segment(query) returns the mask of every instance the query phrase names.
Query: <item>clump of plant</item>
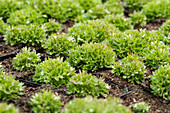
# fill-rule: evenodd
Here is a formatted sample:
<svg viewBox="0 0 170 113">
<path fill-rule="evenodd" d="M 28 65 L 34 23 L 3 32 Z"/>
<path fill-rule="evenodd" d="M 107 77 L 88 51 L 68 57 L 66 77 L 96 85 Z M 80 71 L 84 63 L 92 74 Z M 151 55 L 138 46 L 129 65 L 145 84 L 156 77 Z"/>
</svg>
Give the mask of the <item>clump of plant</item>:
<svg viewBox="0 0 170 113">
<path fill-rule="evenodd" d="M 67 21 L 68 20 L 74 20 L 77 16 L 82 14 L 84 13 L 84 9 L 83 8 L 77 0 L 43 0 L 43 3 L 42 0 L 38 0 L 34 1 L 34 0 L 29 4 L 32 6 L 37 10 L 42 13 L 48 15 L 46 16 L 51 17 L 62 23 L 63 22 Z"/>
<path fill-rule="evenodd" d="M 101 42 L 108 38 L 112 36 L 114 32 L 119 32 L 119 30 L 115 28 L 112 24 L 110 24 L 107 22 L 105 22 L 101 20 L 89 20 L 87 21 L 83 21 L 85 22 L 75 24 L 72 28 L 69 28 L 68 33 L 69 35 L 74 37 L 76 39 L 77 43 L 82 44 L 86 42 Z"/>
<path fill-rule="evenodd" d="M 9 104 L 9 105 L 6 103 L 0 103 L 0 109 L 1 107 L 0 112 L 1 113 L 19 113 L 18 108 L 17 110 L 13 104 Z"/>
<path fill-rule="evenodd" d="M 143 49 L 148 47 L 150 43 L 153 39 L 149 37 L 149 32 L 144 30 L 139 30 L 141 31 L 135 30 L 128 30 L 123 33 L 122 32 L 120 33 L 115 33 L 113 37 L 109 38 L 108 39 L 107 44 L 111 46 L 116 53 L 117 57 L 122 58 L 127 57 L 128 55 L 128 53 L 134 53 L 140 55 L 138 56 L 143 56 Z"/>
<path fill-rule="evenodd" d="M 1 0 L 0 7 L 0 17 L 4 18 L 2 19 L 7 19 L 9 17 L 10 13 L 11 13 L 22 8 L 21 5 L 22 7 L 22 2 L 18 2 L 17 0 Z"/>
<path fill-rule="evenodd" d="M 170 82 L 170 73 L 169 75 L 170 71 L 170 66 L 168 63 L 167 65 L 161 66 L 155 71 L 153 72 L 153 76 L 150 76 L 151 80 L 151 84 L 150 86 L 152 89 L 154 94 L 163 98 L 167 100 L 170 100 L 170 88 L 169 90 Z"/>
<path fill-rule="evenodd" d="M 4 39 L 6 42 L 6 44 L 10 44 L 11 46 L 21 44 L 21 43 L 23 44 L 35 46 L 41 45 L 41 44 L 45 39 L 46 35 L 45 33 L 45 29 L 42 27 L 37 26 L 39 25 L 34 25 L 30 24 L 32 25 L 26 25 L 28 26 L 24 25 L 16 26 L 12 26 L 8 28 L 7 29 L 6 35 L 5 35 Z"/>
<path fill-rule="evenodd" d="M 150 46 L 147 47 L 149 48 L 144 49 L 144 53 L 145 59 L 144 61 L 146 66 L 151 67 L 152 70 L 156 69 L 161 65 L 165 65 L 170 63 L 170 51 L 168 46 L 167 46 L 162 42 L 152 42 Z"/>
<path fill-rule="evenodd" d="M 1 17 L 0 20 L 0 35 L 5 34 L 5 31 L 7 26 L 2 19 Z"/>
<path fill-rule="evenodd" d="M 127 18 L 126 18 L 122 15 L 107 15 L 109 16 L 105 16 L 104 20 L 110 23 L 115 25 L 120 31 L 125 31 L 126 30 L 134 28 L 133 27 L 131 24 L 131 20 Z"/>
<path fill-rule="evenodd" d="M 149 105 L 144 102 L 138 102 L 140 103 L 136 103 L 131 106 L 133 110 L 134 111 L 136 112 L 134 113 L 145 113 L 149 112 Z"/>
<path fill-rule="evenodd" d="M 90 10 L 86 11 L 88 12 L 84 14 L 77 17 L 76 21 L 81 22 L 85 21 L 86 20 L 92 20 L 104 18 L 106 15 L 110 14 L 110 12 L 102 5 L 98 5 L 94 7 L 93 6 Z"/>
<path fill-rule="evenodd" d="M 121 4 L 121 0 L 107 0 L 104 4 L 106 8 L 110 11 L 111 14 L 116 15 L 123 15 L 124 8 L 123 7 Z"/>
<path fill-rule="evenodd" d="M 22 92 L 24 88 L 23 85 L 24 84 L 14 79 L 14 77 L 10 75 L 11 76 L 5 75 L 7 74 L 3 74 L 1 75 L 0 76 L 0 99 L 3 100 L 11 99 L 15 99 L 19 97 L 19 95 L 22 95 Z"/>
<path fill-rule="evenodd" d="M 73 94 L 78 97 L 83 97 L 89 95 L 96 96 L 94 97 L 104 96 L 104 98 L 109 91 L 109 87 L 110 88 L 108 84 L 106 84 L 102 78 L 97 78 L 91 74 L 81 73 L 78 74 L 72 77 L 67 85 L 67 93 L 69 94 Z"/>
<path fill-rule="evenodd" d="M 60 100 L 60 97 L 57 96 L 49 90 L 50 91 L 46 90 L 44 90 L 44 88 L 42 93 L 37 93 L 31 97 L 29 105 L 30 104 L 32 106 L 32 110 L 36 113 L 58 113 L 60 112 L 60 108 L 62 104 Z"/>
<path fill-rule="evenodd" d="M 110 46 L 105 45 L 107 44 L 97 43 L 91 43 L 89 44 L 87 43 L 77 47 L 73 50 L 71 50 L 69 55 L 68 62 L 69 62 L 71 66 L 75 67 L 76 69 L 80 69 L 87 72 L 93 72 L 97 71 L 101 69 L 107 68 L 111 68 L 111 66 L 115 61 L 115 54 Z"/>
<path fill-rule="evenodd" d="M 131 22 L 133 26 L 137 26 L 142 27 L 146 25 L 147 18 L 146 17 L 142 12 L 138 12 L 134 11 L 134 13 L 129 15 L 131 20 Z"/>
<path fill-rule="evenodd" d="M 42 46 L 45 50 L 46 48 L 47 53 L 51 55 L 62 56 L 68 56 L 68 54 L 70 50 L 75 48 L 77 45 L 76 41 L 75 41 L 74 37 L 68 36 L 69 35 L 62 33 L 64 34 L 55 34 L 49 37 L 47 41 L 44 41 L 44 44 Z"/>
<path fill-rule="evenodd" d="M 49 21 L 48 22 L 44 24 L 44 26 L 46 30 L 46 34 L 50 35 L 54 33 L 57 33 L 62 30 L 62 27 L 60 23 L 59 25 L 59 23 L 54 20 L 56 19 L 49 19 Z"/>
<path fill-rule="evenodd" d="M 83 98 L 77 98 L 72 100 L 65 106 L 63 111 L 61 112 L 64 113 L 82 113 L 82 111 L 86 113 L 131 113 L 131 111 L 126 107 L 121 104 L 119 99 L 115 98 L 116 97 L 111 97 L 104 99 L 100 99 L 94 98 L 90 96 Z"/>
<path fill-rule="evenodd" d="M 27 7 L 27 8 L 15 11 L 16 12 L 11 13 L 9 18 L 7 19 L 7 23 L 11 25 L 16 25 L 14 26 L 18 25 L 22 25 L 37 24 L 42 24 L 48 20 L 45 18 L 44 17 L 41 13 L 38 12 L 34 9 L 30 7 Z"/>
<path fill-rule="evenodd" d="M 85 11 L 87 11 L 93 7 L 98 6 L 96 5 L 101 5 L 102 4 L 101 0 L 78 0 L 78 1 Z"/>
<path fill-rule="evenodd" d="M 164 23 L 163 24 L 162 26 L 161 26 L 159 30 L 166 36 L 168 36 L 166 37 L 170 36 L 170 20 L 168 20 Z M 169 39 L 170 41 L 170 38 Z"/>
<path fill-rule="evenodd" d="M 134 54 L 130 55 L 129 55 L 125 58 L 116 62 L 115 63 L 111 72 L 116 75 L 118 76 L 122 76 L 123 78 L 128 80 L 130 82 L 139 84 L 140 82 L 144 82 L 144 75 L 146 71 L 145 70 L 145 66 L 143 62 L 142 63 L 143 59 L 142 59 L 136 55 Z"/>
<path fill-rule="evenodd" d="M 150 0 L 149 1 L 147 0 L 124 0 L 124 1 L 126 8 L 127 8 L 132 11 L 133 10 L 139 10 L 143 8 L 143 5 L 147 4 Z"/>
<path fill-rule="evenodd" d="M 33 77 L 33 81 L 37 82 L 41 82 L 42 83 L 54 85 L 55 88 L 65 85 L 68 83 L 70 78 L 75 75 L 75 71 L 74 68 L 71 67 L 67 61 L 63 62 L 63 59 L 60 59 L 59 57 L 55 59 L 53 59 L 49 58 L 47 61 L 47 59 L 38 65 L 37 65 L 35 70 L 36 70 L 34 75 Z"/>
<path fill-rule="evenodd" d="M 41 61 L 40 57 L 38 54 L 37 55 L 35 50 L 31 51 L 31 49 L 26 47 L 25 46 L 22 50 L 22 52 L 17 54 L 15 58 L 14 58 L 12 62 L 14 69 L 21 71 L 31 69 L 35 69 L 35 68 L 38 63 L 39 62 Z"/>
<path fill-rule="evenodd" d="M 142 10 L 144 14 L 145 16 L 146 14 L 147 20 L 148 22 L 155 19 L 160 18 L 170 18 L 170 14 L 169 10 L 170 12 L 170 6 L 169 8 L 170 4 L 170 1 L 168 0 L 152 0 L 152 1 L 145 5 L 144 5 Z"/>
</svg>

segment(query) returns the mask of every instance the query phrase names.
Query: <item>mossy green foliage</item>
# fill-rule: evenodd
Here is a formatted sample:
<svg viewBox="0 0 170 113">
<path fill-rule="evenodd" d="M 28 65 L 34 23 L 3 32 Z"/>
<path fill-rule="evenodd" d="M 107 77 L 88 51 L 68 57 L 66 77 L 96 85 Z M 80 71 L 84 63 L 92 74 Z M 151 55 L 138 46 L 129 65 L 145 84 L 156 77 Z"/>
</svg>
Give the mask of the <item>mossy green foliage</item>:
<svg viewBox="0 0 170 113">
<path fill-rule="evenodd" d="M 134 113 L 148 113 L 149 112 L 149 108 L 150 108 L 148 104 L 144 102 L 138 102 L 140 103 L 136 103 L 131 106 L 133 110 L 134 111 L 136 112 Z"/>
<path fill-rule="evenodd" d="M 5 36 L 4 39 L 6 42 L 6 44 L 9 44 L 13 46 L 13 45 L 17 45 L 22 43 L 28 45 L 36 46 L 41 45 L 41 44 L 45 39 L 46 35 L 45 32 L 45 28 L 41 27 L 37 26 L 39 25 L 34 25 L 30 24 L 32 25 L 28 25 L 12 26 L 7 28 L 7 31 Z"/>
<path fill-rule="evenodd" d="M 124 0 L 125 4 L 125 5 L 128 9 L 132 11 L 133 10 L 141 10 L 141 9 L 144 7 L 142 6 L 146 4 L 150 1 L 152 0 Z"/>
<path fill-rule="evenodd" d="M 147 19 L 148 22 L 155 19 L 160 18 L 170 18 L 170 0 L 152 0 L 152 1 L 145 5 L 144 5 L 142 10 L 145 15 L 146 15 Z"/>
<path fill-rule="evenodd" d="M 85 11 L 87 11 L 93 7 L 98 6 L 96 5 L 101 5 L 102 4 L 101 0 L 78 0 L 78 1 Z"/>
<path fill-rule="evenodd" d="M 132 113 L 129 109 L 121 104 L 120 105 L 120 100 L 114 97 L 110 97 L 105 99 L 101 99 L 93 98 L 89 96 L 85 98 L 78 98 L 74 99 L 67 104 L 66 105 L 63 111 L 61 112 L 64 113 L 84 113 L 82 112 L 89 113 L 105 113 L 103 112 L 108 113 Z"/>
<path fill-rule="evenodd" d="M 92 20 L 104 18 L 104 17 L 109 14 L 111 13 L 107 10 L 108 9 L 103 6 L 105 5 L 98 5 L 94 7 L 93 7 L 87 11 L 88 12 L 84 14 L 77 17 L 76 20 L 78 22 L 82 22 L 86 20 Z"/>
<path fill-rule="evenodd" d="M 124 8 L 123 7 L 121 4 L 121 0 L 107 0 L 104 4 L 106 8 L 110 11 L 111 14 L 116 15 L 123 15 Z"/>
<path fill-rule="evenodd" d="M 74 37 L 68 36 L 69 35 L 62 33 L 64 34 L 54 34 L 47 39 L 49 40 L 44 41 L 43 45 L 42 46 L 45 50 L 46 48 L 47 53 L 51 55 L 62 56 L 68 56 L 68 54 L 70 50 L 75 48 L 77 45 L 76 41 L 75 41 Z"/>
<path fill-rule="evenodd" d="M 67 85 L 67 93 L 69 94 L 73 94 L 78 97 L 83 97 L 89 95 L 97 97 L 102 96 L 104 96 L 104 98 L 109 91 L 109 87 L 110 88 L 108 84 L 106 84 L 102 78 L 97 78 L 91 74 L 81 73 L 78 74 L 72 77 Z"/>
<path fill-rule="evenodd" d="M 142 59 L 136 55 L 134 54 L 130 55 L 129 55 L 125 58 L 121 60 L 120 60 L 114 64 L 113 68 L 111 72 L 116 75 L 118 76 L 122 76 L 123 78 L 128 80 L 130 82 L 139 84 L 140 82 L 144 82 L 144 75 L 146 71 L 145 70 L 145 66 L 143 62 L 143 59 Z"/>
<path fill-rule="evenodd" d="M 109 16 L 105 16 L 104 21 L 106 21 L 110 23 L 111 24 L 115 24 L 113 25 L 121 31 L 124 31 L 130 29 L 134 28 L 133 27 L 131 24 L 131 20 L 128 18 L 126 18 L 122 15 L 107 15 Z"/>
<path fill-rule="evenodd" d="M 34 24 L 38 24 L 38 25 L 42 24 L 48 20 L 42 15 L 42 14 L 38 12 L 34 9 L 30 8 L 32 7 L 27 7 L 27 8 L 15 11 L 16 12 L 11 13 L 9 18 L 7 19 L 7 23 L 11 25 L 16 25 L 14 26 L 19 25 L 25 25 Z"/>
<path fill-rule="evenodd" d="M 33 7 L 38 11 L 44 13 L 42 14 L 46 14 L 49 17 L 51 17 L 57 20 L 62 23 L 63 22 L 67 21 L 68 20 L 74 20 L 77 16 L 82 14 L 83 12 L 84 14 L 84 10 L 83 8 L 77 0 L 43 0 L 43 3 L 42 0 L 31 0 L 31 2 L 29 4 Z"/>
<path fill-rule="evenodd" d="M 42 93 L 37 93 L 31 97 L 29 105 L 30 104 L 32 108 L 32 109 L 34 112 L 35 113 L 58 113 L 60 112 L 60 108 L 62 104 L 60 100 L 60 97 L 56 96 L 55 94 L 50 91 L 46 90 L 44 90 L 44 88 Z"/>
<path fill-rule="evenodd" d="M 70 78 L 75 75 L 75 70 L 70 66 L 68 62 L 63 62 L 63 60 L 58 57 L 59 58 L 53 59 L 49 58 L 47 61 L 47 59 L 38 65 L 36 67 L 35 75 L 33 75 L 33 81 L 38 82 L 54 85 L 55 88 L 65 85 L 68 83 Z"/>
<path fill-rule="evenodd" d="M 89 44 L 87 43 L 77 47 L 73 50 L 71 50 L 69 55 L 68 62 L 69 62 L 71 66 L 75 67 L 76 69 L 80 69 L 87 72 L 93 72 L 97 71 L 101 69 L 108 68 L 112 67 L 111 66 L 115 61 L 115 54 L 110 46 L 105 45 L 107 44 L 97 43 L 91 43 Z"/>
<path fill-rule="evenodd" d="M 0 20 L 0 35 L 5 34 L 6 28 L 7 26 L 2 19 L 1 17 Z"/>
<path fill-rule="evenodd" d="M 19 113 L 18 108 L 17 110 L 13 104 L 9 104 L 9 105 L 6 103 L 0 103 L 0 109 L 1 107 L 0 112 L 1 113 Z"/>
<path fill-rule="evenodd" d="M 128 53 L 135 53 L 139 55 L 139 56 L 143 56 L 144 52 L 143 54 L 143 49 L 149 46 L 152 41 L 155 40 L 154 37 L 149 37 L 150 35 L 148 31 L 143 30 L 137 31 L 139 30 L 129 30 L 127 31 L 123 32 L 125 33 L 119 32 L 121 33 L 115 33 L 113 37 L 109 38 L 108 39 L 107 43 L 111 46 L 116 53 L 117 57 L 122 58 L 126 57 L 127 55 L 128 57 Z"/>
<path fill-rule="evenodd" d="M 150 86 L 153 91 L 154 94 L 163 98 L 167 100 L 170 100 L 170 88 L 169 90 L 170 82 L 170 65 L 168 64 L 169 65 L 161 66 L 158 68 L 159 69 L 153 72 L 153 76 L 149 77 L 151 78 L 151 84 Z"/>
<path fill-rule="evenodd" d="M 12 62 L 14 69 L 21 71 L 31 69 L 33 69 L 31 70 L 35 69 L 35 68 L 38 63 L 39 62 L 41 61 L 40 57 L 38 54 L 37 55 L 35 50 L 31 51 L 31 49 L 26 47 L 25 46 L 22 50 L 22 52 L 17 54 L 15 58 L 14 58 Z"/>
<path fill-rule="evenodd" d="M 62 27 L 60 23 L 56 22 L 56 20 L 54 19 L 49 19 L 49 21 L 48 22 L 44 24 L 44 26 L 46 30 L 46 34 L 51 35 L 51 34 L 60 32 L 62 29 Z"/>
<path fill-rule="evenodd" d="M 146 25 L 147 17 L 141 12 L 137 12 L 135 11 L 134 13 L 129 15 L 131 20 L 131 22 L 133 26 L 137 26 L 142 27 Z"/>
<path fill-rule="evenodd" d="M 170 62 L 170 51 L 168 46 L 167 46 L 162 42 L 152 42 L 150 46 L 149 46 L 145 49 L 144 50 L 144 55 L 145 59 L 144 61 L 146 66 L 151 67 L 152 70 L 157 69 L 159 66 L 169 64 Z"/>
<path fill-rule="evenodd" d="M 0 5 L 0 17 L 4 18 L 2 19 L 6 19 L 10 16 L 10 12 L 11 13 L 22 8 L 23 1 L 22 3 L 20 0 L 20 2 L 17 0 L 1 0 Z"/>
<path fill-rule="evenodd" d="M 170 41 L 170 20 L 168 20 L 164 23 L 163 24 L 160 28 L 159 30 L 166 36 L 168 37 L 169 35 L 169 43 Z"/>
<path fill-rule="evenodd" d="M 90 20 L 86 21 L 83 21 L 85 22 L 75 24 L 71 29 L 70 27 L 68 33 L 71 37 L 72 36 L 76 39 L 77 43 L 81 44 L 87 42 L 101 42 L 110 37 L 113 36 L 114 31 L 115 32 L 119 32 L 119 30 L 114 27 L 116 26 L 112 26 L 114 25 L 107 23 L 109 22 L 105 22 L 101 20 Z"/>
<path fill-rule="evenodd" d="M 0 99 L 4 100 L 13 99 L 19 98 L 19 94 L 20 95 L 24 94 L 22 92 L 24 88 L 23 85 L 23 83 L 18 82 L 20 81 L 15 80 L 13 76 L 9 75 L 11 76 L 5 75 L 7 74 L 3 74 L 1 75 L 0 76 Z"/>
</svg>

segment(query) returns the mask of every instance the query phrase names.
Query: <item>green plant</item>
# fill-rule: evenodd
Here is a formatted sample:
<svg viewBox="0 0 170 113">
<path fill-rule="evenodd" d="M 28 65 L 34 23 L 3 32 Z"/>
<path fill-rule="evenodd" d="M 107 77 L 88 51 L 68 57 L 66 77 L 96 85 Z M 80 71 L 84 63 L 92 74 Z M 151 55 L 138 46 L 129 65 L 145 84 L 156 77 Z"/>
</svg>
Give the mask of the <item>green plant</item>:
<svg viewBox="0 0 170 113">
<path fill-rule="evenodd" d="M 54 20 L 56 19 L 49 19 L 49 21 L 48 22 L 44 24 L 46 31 L 47 34 L 50 35 L 54 33 L 57 33 L 62 30 L 62 27 L 60 23 L 59 25 L 59 23 Z"/>
<path fill-rule="evenodd" d="M 145 113 L 149 112 L 149 105 L 144 102 L 138 102 L 140 103 L 136 103 L 131 106 L 133 110 L 134 111 L 136 112 L 134 113 Z"/>
<path fill-rule="evenodd" d="M 71 50 L 69 55 L 68 62 L 69 62 L 71 66 L 75 67 L 76 69 L 80 69 L 87 72 L 93 72 L 97 71 L 101 69 L 107 68 L 111 68 L 111 66 L 115 61 L 115 54 L 110 46 L 105 45 L 107 44 L 97 43 L 91 43 L 89 44 L 87 43 L 77 47 L 73 50 Z"/>
<path fill-rule="evenodd" d="M 93 98 L 90 96 L 83 98 L 77 98 L 72 100 L 67 104 L 66 105 L 63 111 L 61 112 L 64 113 L 131 113 L 131 111 L 126 107 L 121 104 L 120 105 L 120 100 L 114 97 L 110 97 L 105 99 L 101 99 Z"/>
<path fill-rule="evenodd" d="M 10 75 L 10 76 L 3 74 L 1 75 L 0 76 L 0 99 L 4 100 L 11 99 L 15 99 L 19 97 L 18 95 L 22 95 L 22 92 L 24 88 L 23 85 L 23 83 L 18 82 L 20 81 L 15 80 L 13 76 Z"/>
<path fill-rule="evenodd" d="M 22 7 L 22 2 L 18 2 L 17 0 L 1 0 L 0 7 L 0 17 L 4 18 L 2 19 L 7 19 L 9 17 L 10 13 L 12 13 L 14 11 L 18 10 L 22 8 L 21 5 Z"/>
<path fill-rule="evenodd" d="M 87 11 L 93 7 L 98 6 L 96 5 L 101 5 L 102 4 L 101 0 L 78 0 L 78 1 L 80 4 L 85 10 L 86 11 Z"/>
<path fill-rule="evenodd" d="M 123 15 L 124 8 L 123 7 L 121 4 L 121 0 L 107 0 L 104 4 L 106 8 L 110 11 L 111 14 L 115 15 L 119 14 L 117 15 Z"/>
<path fill-rule="evenodd" d="M 152 42 L 150 46 L 148 46 L 145 50 L 144 48 L 144 52 L 145 60 L 144 61 L 146 66 L 151 67 L 152 70 L 156 69 L 161 65 L 165 65 L 170 63 L 170 51 L 168 46 L 167 46 L 162 42 Z"/>
<path fill-rule="evenodd" d="M 0 109 L 1 107 L 0 112 L 1 113 L 19 113 L 18 110 L 18 108 L 17 110 L 13 104 L 9 104 L 9 105 L 6 103 L 0 103 Z"/>
<path fill-rule="evenodd" d="M 166 36 L 170 36 L 170 20 L 168 20 L 164 23 L 163 24 L 160 28 L 159 30 Z M 169 39 L 170 41 L 170 38 Z"/>
<path fill-rule="evenodd" d="M 153 72 L 153 76 L 150 76 L 151 80 L 151 83 L 150 87 L 152 88 L 154 94 L 163 98 L 167 100 L 170 100 L 170 87 L 169 89 L 170 83 L 170 65 L 168 64 L 169 65 L 161 66 L 158 68 L 159 69 Z"/>
<path fill-rule="evenodd" d="M 78 97 L 83 97 L 89 95 L 96 96 L 94 97 L 104 96 L 104 98 L 109 91 L 109 87 L 110 88 L 108 84 L 106 84 L 102 78 L 97 78 L 91 74 L 81 73 L 78 74 L 72 77 L 67 85 L 67 93 L 69 94 L 73 94 Z"/>
<path fill-rule="evenodd" d="M 155 19 L 160 18 L 170 18 L 170 6 L 169 8 L 170 4 L 170 1 L 168 0 L 152 0 L 152 1 L 145 5 L 144 5 L 142 10 L 144 14 L 145 16 L 146 14 L 147 20 L 148 22 Z"/>
<path fill-rule="evenodd" d="M 101 42 L 106 39 L 112 36 L 114 32 L 118 32 L 119 30 L 115 28 L 112 24 L 110 24 L 107 22 L 105 22 L 101 20 L 89 20 L 87 21 L 83 21 L 85 22 L 75 24 L 72 28 L 69 28 L 68 33 L 69 35 L 74 37 L 76 39 L 77 43 L 82 44 L 86 42 Z"/>
<path fill-rule="evenodd" d="M 63 22 L 65 22 L 67 20 L 74 20 L 77 16 L 82 14 L 83 12 L 84 14 L 84 10 L 83 8 L 79 3 L 77 0 L 43 0 L 43 3 L 42 0 L 32 0 L 29 4 L 34 7 L 34 8 L 40 12 L 42 12 L 42 13 L 47 15 L 48 16 L 53 18 L 62 23 Z"/>
<path fill-rule="evenodd" d="M 62 56 L 68 56 L 68 54 L 70 50 L 75 48 L 77 45 L 75 39 L 73 37 L 69 36 L 66 34 L 55 34 L 51 36 L 50 36 L 47 41 L 46 40 L 42 46 L 45 50 L 46 48 L 47 53 L 51 55 Z"/>
<path fill-rule="evenodd" d="M 138 26 L 142 27 L 146 25 L 147 18 L 146 17 L 142 12 L 138 12 L 134 11 L 134 13 L 129 15 L 133 26 Z"/>
<path fill-rule="evenodd" d="M 34 75 L 33 76 L 33 81 L 49 84 L 54 85 L 55 88 L 56 86 L 56 88 L 67 84 L 68 83 L 70 78 L 75 75 L 75 71 L 74 68 L 71 67 L 68 62 L 63 62 L 63 60 L 58 57 L 59 58 L 54 59 L 50 59 L 50 57 L 47 61 L 47 59 L 38 65 L 36 66 L 36 70 Z"/>
<path fill-rule="evenodd" d="M 147 48 L 154 39 L 155 41 L 155 38 L 154 37 L 150 37 L 150 35 L 148 31 L 143 30 L 137 31 L 139 30 L 128 30 L 123 33 L 121 32 L 119 33 L 115 33 L 113 37 L 109 38 L 108 39 L 107 44 L 111 46 L 116 53 L 117 57 L 122 58 L 126 57 L 128 54 L 129 53 L 134 53 L 140 55 L 138 56 L 143 56 L 143 52 L 144 48 Z"/>
<path fill-rule="evenodd" d="M 5 74 L 2 68 L 1 62 L 0 64 L 0 76 Z"/>
<path fill-rule="evenodd" d="M 37 93 L 31 97 L 29 105 L 30 104 L 32 106 L 32 110 L 36 113 L 58 113 L 60 112 L 60 108 L 62 104 L 60 100 L 60 97 L 56 96 L 55 94 L 50 91 L 46 90 L 42 90 L 44 91 L 41 93 Z"/>
<path fill-rule="evenodd" d="M 118 76 L 122 76 L 123 78 L 128 80 L 130 82 L 139 84 L 140 82 L 144 82 L 144 75 L 146 71 L 145 70 L 145 66 L 143 62 L 141 61 L 144 59 L 142 59 L 136 55 L 134 54 L 130 55 L 129 55 L 125 58 L 121 60 L 120 60 L 114 64 L 113 68 L 111 72 L 116 75 Z"/>
<path fill-rule="evenodd" d="M 7 26 L 2 19 L 1 17 L 0 19 L 0 35 L 3 34 L 5 34 L 6 28 Z"/>
<path fill-rule="evenodd" d="M 6 42 L 6 44 L 9 44 L 13 46 L 13 45 L 17 45 L 23 43 L 23 44 L 36 46 L 41 44 L 45 38 L 46 37 L 45 30 L 43 27 L 39 27 L 38 25 L 22 25 L 18 26 L 14 26 L 7 28 L 7 31 L 5 36 L 4 39 Z"/>
<path fill-rule="evenodd" d="M 120 31 L 124 31 L 130 29 L 134 28 L 133 27 L 131 24 L 131 20 L 127 18 L 126 18 L 122 15 L 107 15 L 109 16 L 105 16 L 104 20 L 110 23 L 110 24 L 114 24 Z"/>
<path fill-rule="evenodd" d="M 133 10 L 139 10 L 143 8 L 143 5 L 147 4 L 150 0 L 149 1 L 147 0 L 124 0 L 125 5 L 128 9 L 132 11 Z"/>
<path fill-rule="evenodd" d="M 15 11 L 16 12 L 11 13 L 9 19 L 8 17 L 7 22 L 8 24 L 16 26 L 17 25 L 22 25 L 37 24 L 42 24 L 48 20 L 42 15 L 43 14 L 37 12 L 36 10 L 31 8 L 32 7 L 27 7 L 27 8 Z"/>
<path fill-rule="evenodd" d="M 38 63 L 39 62 L 41 61 L 40 57 L 38 54 L 37 55 L 35 50 L 31 51 L 31 49 L 26 47 L 25 46 L 22 50 L 22 52 L 17 54 L 15 58 L 14 58 L 12 62 L 14 69 L 21 71 L 30 69 L 34 69 Z"/>
<path fill-rule="evenodd" d="M 111 13 L 102 5 L 98 5 L 94 7 L 93 7 L 87 11 L 88 12 L 84 14 L 77 17 L 76 20 L 76 21 L 81 22 L 85 21 L 86 20 L 92 20 L 104 18 L 104 16 L 108 15 L 109 14 Z"/>
</svg>

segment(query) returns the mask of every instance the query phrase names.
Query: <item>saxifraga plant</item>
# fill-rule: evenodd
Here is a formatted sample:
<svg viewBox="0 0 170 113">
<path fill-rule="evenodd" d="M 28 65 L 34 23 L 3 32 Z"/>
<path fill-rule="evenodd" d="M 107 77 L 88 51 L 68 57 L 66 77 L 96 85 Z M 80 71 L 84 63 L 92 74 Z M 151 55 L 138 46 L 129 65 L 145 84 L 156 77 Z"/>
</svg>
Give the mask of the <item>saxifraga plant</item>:
<svg viewBox="0 0 170 113">
<path fill-rule="evenodd" d="M 143 64 L 143 59 L 142 59 L 136 55 L 134 54 L 130 55 L 129 55 L 125 58 L 121 60 L 120 60 L 114 64 L 113 68 L 111 72 L 116 75 L 118 76 L 122 76 L 123 78 L 128 80 L 130 82 L 139 84 L 140 82 L 144 82 L 144 77 L 145 71 L 146 73 L 144 62 Z"/>
<path fill-rule="evenodd" d="M 109 87 L 110 88 L 108 84 L 106 84 L 102 78 L 97 78 L 91 74 L 81 73 L 80 73 L 76 75 L 72 77 L 71 76 L 69 83 L 67 85 L 67 93 L 69 94 L 73 94 L 78 97 L 83 97 L 89 95 L 96 96 L 94 97 L 104 96 L 104 98 L 109 91 Z"/>
<path fill-rule="evenodd" d="M 13 59 L 12 63 L 14 68 L 17 70 L 21 71 L 31 69 L 35 69 L 36 65 L 41 61 L 40 57 L 38 54 L 37 55 L 35 50 L 31 51 L 31 49 L 26 47 L 24 48 L 23 48 L 21 53 L 18 53 L 14 59 Z"/>
<path fill-rule="evenodd" d="M 61 86 L 66 85 L 69 81 L 70 78 L 75 75 L 75 71 L 74 68 L 71 67 L 67 61 L 63 62 L 63 59 L 60 59 L 59 57 L 55 59 L 53 59 L 49 58 L 47 61 L 47 59 L 39 64 L 40 65 L 37 65 L 35 70 L 36 70 L 34 75 L 33 76 L 33 81 L 38 82 L 44 83 L 46 84 L 50 84 L 54 86 L 56 88 L 60 87 Z"/>
<path fill-rule="evenodd" d="M 0 109 L 1 107 L 0 112 L 1 113 L 19 113 L 18 108 L 17 110 L 13 104 L 9 104 L 9 105 L 6 103 L 0 103 Z"/>
<path fill-rule="evenodd" d="M 1 74 L 3 75 L 0 75 L 0 99 L 4 100 L 13 99 L 19 98 L 19 94 L 20 95 L 24 94 L 22 92 L 24 88 L 23 85 L 24 84 L 14 79 L 14 77 L 10 75 L 9 76 L 5 74 Z"/>
<path fill-rule="evenodd" d="M 42 93 L 37 93 L 31 97 L 29 104 L 31 105 L 32 109 L 34 112 L 35 113 L 58 113 L 60 112 L 60 108 L 62 104 L 60 100 L 60 97 L 55 95 L 55 94 L 50 91 L 46 90 L 45 91 L 44 88 Z"/>
<path fill-rule="evenodd" d="M 6 34 L 5 33 L 7 27 L 6 23 L 3 23 L 5 22 L 1 19 L 3 18 L 0 18 L 0 35 Z"/>
<path fill-rule="evenodd" d="M 149 108 L 150 108 L 148 104 L 144 102 L 138 102 L 140 103 L 136 103 L 131 106 L 131 107 L 133 110 L 134 111 L 136 112 L 134 113 L 148 113 L 149 112 Z"/>
<path fill-rule="evenodd" d="M 151 84 L 150 86 L 153 91 L 154 94 L 163 98 L 167 100 L 170 100 L 170 86 L 169 88 L 170 84 L 170 66 L 168 63 L 167 65 L 161 66 L 155 71 L 153 72 L 153 76 L 150 76 L 151 80 Z"/>
<path fill-rule="evenodd" d="M 168 20 L 164 23 L 163 24 L 159 29 L 164 35 L 168 37 L 169 35 L 170 36 L 170 20 Z M 169 40 L 170 40 L 170 38 L 169 36 Z"/>
<path fill-rule="evenodd" d="M 116 97 L 111 97 L 104 99 L 100 99 L 94 98 L 90 96 L 83 98 L 77 98 L 72 100 L 68 103 L 67 103 L 62 112 L 63 113 L 83 113 L 81 112 L 88 113 L 132 113 L 129 109 L 121 104 L 119 99 L 115 98 Z"/>
<path fill-rule="evenodd" d="M 102 4 L 101 0 L 78 0 L 78 1 L 85 11 L 87 11 L 93 7 L 95 7 L 97 5 L 101 5 Z"/>
<path fill-rule="evenodd" d="M 89 43 L 91 44 L 86 43 L 81 46 L 77 46 L 75 49 L 70 51 L 68 61 L 69 62 L 71 66 L 75 67 L 76 69 L 80 69 L 87 72 L 94 72 L 100 70 L 100 69 L 111 68 L 111 66 L 115 61 L 115 54 L 110 46 L 105 45 L 107 44 L 99 43 Z"/>
</svg>

